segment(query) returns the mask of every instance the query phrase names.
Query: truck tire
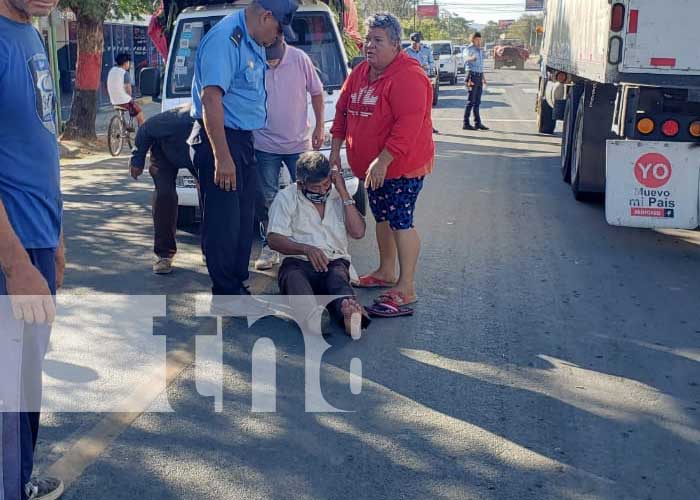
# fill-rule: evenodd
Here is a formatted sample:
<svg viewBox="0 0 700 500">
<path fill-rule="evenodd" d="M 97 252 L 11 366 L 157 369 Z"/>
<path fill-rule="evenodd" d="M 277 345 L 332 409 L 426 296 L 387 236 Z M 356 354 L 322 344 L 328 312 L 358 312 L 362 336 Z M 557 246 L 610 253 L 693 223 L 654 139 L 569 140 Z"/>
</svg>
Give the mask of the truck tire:
<svg viewBox="0 0 700 500">
<path fill-rule="evenodd" d="M 563 123 L 563 129 L 561 147 L 561 160 L 560 167 L 562 178 L 565 183 L 571 183 L 571 163 L 572 149 L 571 147 L 573 142 L 572 138 L 573 132 L 573 110 L 574 108 L 571 94 L 567 97 Z"/>
<path fill-rule="evenodd" d="M 524 70 L 525 68 L 525 61 L 521 60 L 517 62 L 516 66 L 517 70 Z"/>
<path fill-rule="evenodd" d="M 177 227 L 180 228 L 191 226 L 196 223 L 196 207 L 184 206 L 178 206 Z"/>
<path fill-rule="evenodd" d="M 553 118 L 553 111 L 551 107 L 543 97 L 539 97 L 539 103 L 537 115 L 537 128 L 539 133 L 544 134 L 553 134 L 556 126 L 556 122 Z"/>
<path fill-rule="evenodd" d="M 494 61 L 494 69 L 500 69 L 502 66 L 500 62 L 496 61 L 495 63 Z"/>
<path fill-rule="evenodd" d="M 571 171 L 570 173 L 572 193 L 576 201 L 583 202 L 591 201 L 593 197 L 594 193 L 582 190 L 580 185 L 581 173 L 585 165 L 583 152 L 585 108 L 585 100 L 586 94 L 581 95 L 577 110 L 573 130 L 573 139 L 571 151 Z"/>
</svg>

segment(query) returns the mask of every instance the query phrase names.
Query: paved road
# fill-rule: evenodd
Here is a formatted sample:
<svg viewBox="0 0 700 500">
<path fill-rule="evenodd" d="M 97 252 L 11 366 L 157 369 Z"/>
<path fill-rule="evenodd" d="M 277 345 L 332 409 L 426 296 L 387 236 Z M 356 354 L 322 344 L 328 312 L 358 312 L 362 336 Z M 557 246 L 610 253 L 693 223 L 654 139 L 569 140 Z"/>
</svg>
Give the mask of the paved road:
<svg viewBox="0 0 700 500">
<path fill-rule="evenodd" d="M 169 333 L 170 360 L 167 396 L 174 412 L 135 414 L 47 414 L 40 448 L 43 467 L 74 475 L 66 499 L 449 499 L 687 499 L 700 498 L 700 323 L 700 238 L 696 232 L 658 232 L 607 227 L 601 206 L 576 203 L 558 174 L 558 138 L 536 135 L 532 109 L 537 73 L 503 70 L 491 74 L 483 111 L 490 133 L 462 133 L 460 120 L 466 96 L 460 87 L 444 87 L 436 113 L 438 163 L 419 203 L 417 224 L 424 241 L 418 284 L 420 301 L 414 318 L 378 321 L 361 340 L 352 342 L 336 331 L 326 339 L 332 346 L 324 357 L 322 384 L 326 400 L 347 413 L 305 413 L 304 408 L 304 349 L 300 331 L 283 320 L 267 319 L 249 329 L 234 320 L 224 324 L 223 412 L 217 413 L 212 400 L 198 396 L 188 343 L 193 332 L 212 327 L 193 320 L 192 293 L 207 291 L 208 281 L 197 250 L 197 235 L 181 233 L 177 272 L 165 278 L 150 275 L 149 181 L 127 182 L 124 159 L 65 167 L 66 234 L 71 253 L 66 292 L 90 300 L 95 293 L 168 294 L 168 317 L 159 324 Z M 110 370 L 92 366 L 99 351 L 68 330 L 54 344 L 50 358 L 57 367 L 63 356 L 75 370 L 74 387 L 98 377 L 127 381 L 137 395 L 157 395 L 134 366 L 103 358 Z M 256 338 L 273 338 L 277 348 L 277 413 L 251 413 L 251 350 Z M 352 246 L 359 272 L 370 271 L 377 260 L 372 237 Z M 364 381 L 359 396 L 348 390 L 351 359 L 362 359 Z M 274 291 L 274 282 L 265 276 L 254 279 L 256 289 Z"/>
</svg>

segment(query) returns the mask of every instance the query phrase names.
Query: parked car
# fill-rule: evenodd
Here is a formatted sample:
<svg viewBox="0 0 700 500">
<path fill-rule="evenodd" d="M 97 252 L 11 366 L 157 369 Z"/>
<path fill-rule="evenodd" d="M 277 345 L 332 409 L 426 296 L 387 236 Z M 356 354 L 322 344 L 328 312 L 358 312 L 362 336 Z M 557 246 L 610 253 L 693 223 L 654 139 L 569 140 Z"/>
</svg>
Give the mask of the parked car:
<svg viewBox="0 0 700 500">
<path fill-rule="evenodd" d="M 431 41 L 427 43 L 431 46 L 439 73 L 439 79 L 449 81 L 451 85 L 456 85 L 457 83 L 458 68 L 457 59 L 454 53 L 454 48 L 452 42 L 448 41 Z"/>
<path fill-rule="evenodd" d="M 234 4 L 193 6 L 185 9 L 179 14 L 175 22 L 165 74 L 165 83 L 161 91 L 160 84 L 154 86 L 153 81 L 161 82 L 157 68 L 147 68 L 141 76 L 142 94 L 162 99 L 162 107 L 164 111 L 190 102 L 196 52 L 201 39 L 218 21 L 235 10 L 246 7 L 252 0 L 241 0 Z M 305 51 L 313 62 L 324 86 L 326 138 L 321 151 L 329 156 L 332 142 L 330 133 L 341 88 L 350 70 L 350 66 L 339 30 L 334 20 L 334 14 L 326 4 L 310 0 L 303 0 L 293 20 L 293 27 L 298 39 L 290 44 Z M 196 179 L 186 170 L 182 169 L 178 174 L 176 181 L 179 202 L 178 225 L 184 226 L 194 222 L 199 205 Z M 345 148 L 341 153 L 346 181 L 349 191 L 353 196 L 361 213 L 365 214 L 367 205 L 366 192 L 362 183 L 352 175 L 348 165 Z M 311 126 L 315 128 L 315 120 L 310 98 L 307 99 Z M 289 176 L 283 168 L 279 179 L 281 186 L 289 182 Z"/>
</svg>

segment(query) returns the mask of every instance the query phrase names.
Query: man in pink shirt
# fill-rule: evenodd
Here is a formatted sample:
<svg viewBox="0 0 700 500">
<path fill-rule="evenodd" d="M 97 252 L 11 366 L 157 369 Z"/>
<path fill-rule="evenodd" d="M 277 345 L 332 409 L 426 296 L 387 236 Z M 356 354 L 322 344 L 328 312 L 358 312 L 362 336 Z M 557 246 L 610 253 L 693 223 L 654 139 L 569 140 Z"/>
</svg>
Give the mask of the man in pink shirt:
<svg viewBox="0 0 700 500">
<path fill-rule="evenodd" d="M 311 60 L 305 52 L 286 44 L 281 35 L 277 43 L 267 49 L 268 68 L 266 78 L 268 119 L 266 128 L 254 132 L 254 140 L 258 165 L 258 194 L 261 210 L 260 219 L 267 230 L 268 210 L 278 191 L 280 170 L 283 164 L 287 167 L 294 182 L 296 178 L 296 163 L 302 153 L 315 149 L 320 149 L 324 140 L 324 110 L 323 85 Z M 270 269 L 279 259 L 278 254 L 270 249 L 265 241 L 260 255 L 255 264 L 255 268 L 259 270 Z M 316 125 L 312 133 L 307 108 L 307 93 L 311 96 Z"/>
</svg>

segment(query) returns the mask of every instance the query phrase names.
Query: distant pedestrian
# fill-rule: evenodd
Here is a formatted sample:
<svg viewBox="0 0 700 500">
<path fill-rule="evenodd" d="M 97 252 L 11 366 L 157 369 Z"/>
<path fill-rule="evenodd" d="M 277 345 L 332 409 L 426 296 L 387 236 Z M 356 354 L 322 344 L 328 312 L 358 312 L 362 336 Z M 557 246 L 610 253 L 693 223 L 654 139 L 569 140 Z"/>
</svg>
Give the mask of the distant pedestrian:
<svg viewBox="0 0 700 500">
<path fill-rule="evenodd" d="M 425 72 L 430 76 L 436 69 L 434 58 L 432 50 L 429 46 L 422 43 L 422 33 L 416 32 L 411 34 L 410 38 L 412 42 L 410 46 L 405 49 L 406 54 L 410 57 L 418 61 Z M 439 131 L 433 127 L 432 132 L 439 135 Z M 439 81 L 439 75 L 437 77 Z"/>
<path fill-rule="evenodd" d="M 254 235 L 254 222 L 257 186 L 257 168 L 252 131 L 266 127 L 267 114 L 265 82 L 266 59 L 265 48 L 275 43 L 283 31 L 291 38 L 295 36 L 290 25 L 299 4 L 297 0 L 255 0 L 243 9 L 238 10 L 222 19 L 203 37 L 197 50 L 192 90 L 192 115 L 196 120 L 190 140 L 192 159 L 199 178 L 202 210 L 202 244 L 214 296 L 229 295 L 249 295 L 243 283 L 249 278 L 249 263 Z"/>
<path fill-rule="evenodd" d="M 468 99 L 464 115 L 463 126 L 463 130 L 490 130 L 483 124 L 480 113 L 480 109 L 483 91 L 487 84 L 486 78 L 484 72 L 484 51 L 482 47 L 482 38 L 480 33 L 476 32 L 472 37 L 472 44 L 466 48 L 466 59 L 465 68 L 466 72 L 465 83 L 468 93 Z M 470 123 L 471 115 L 473 111 L 475 123 L 473 127 Z"/>
<path fill-rule="evenodd" d="M 194 120 L 190 115 L 191 105 L 187 105 L 158 114 L 150 118 L 138 129 L 135 139 L 135 147 L 132 153 L 130 164 L 130 174 L 136 180 L 144 171 L 146 156 L 150 152 L 150 161 L 149 172 L 153 180 L 155 188 L 153 199 L 152 211 L 154 226 L 154 252 L 158 258 L 152 269 L 155 274 L 167 274 L 171 272 L 173 259 L 177 251 L 176 234 L 178 211 L 178 197 L 176 187 L 176 180 L 180 169 L 186 169 L 196 176 L 191 162 L 187 140 L 192 130 Z"/>
<path fill-rule="evenodd" d="M 367 20 L 368 33 L 365 46 L 366 60 L 354 69 L 345 84 L 339 98 L 332 133 L 333 137 L 331 164 L 340 168 L 340 148 L 346 140 L 348 160 L 355 176 L 365 180 L 370 206 L 377 223 L 376 232 L 380 257 L 379 269 L 359 279 L 359 287 L 392 287 L 378 298 L 373 311 L 385 316 L 411 315 L 412 310 L 406 306 L 416 302 L 415 273 L 420 250 L 420 240 L 413 223 L 416 202 L 423 185 L 424 177 L 432 171 L 435 151 L 432 135 L 431 109 L 432 105 L 432 90 L 430 82 L 421 66 L 401 50 L 401 23 L 393 14 L 376 14 Z M 398 282 L 396 278 L 397 258 L 400 272 Z"/>
<path fill-rule="evenodd" d="M 62 234 L 62 197 L 60 187 L 60 170 L 55 107 L 55 87 L 42 37 L 32 24 L 32 18 L 47 16 L 56 6 L 58 0 L 0 0 L 0 107 L 2 114 L 0 125 L 0 498 L 7 500 L 54 500 L 62 494 L 64 487 L 60 478 L 32 477 L 40 423 L 42 365 L 48 346 L 55 312 L 54 295 L 63 282 L 65 258 Z"/>
<path fill-rule="evenodd" d="M 268 111 L 267 124 L 263 129 L 254 132 L 254 140 L 258 165 L 258 190 L 260 212 L 259 217 L 264 229 L 263 233 L 267 233 L 268 211 L 278 191 L 280 170 L 284 164 L 289 171 L 292 181 L 296 181 L 296 163 L 302 153 L 321 148 L 325 137 L 323 84 L 310 58 L 300 49 L 290 46 L 284 41 L 284 37 L 280 36 L 275 44 L 266 50 L 269 67 L 266 72 L 267 107 Z M 270 249 L 265 238 L 261 252 L 255 263 L 255 268 L 259 270 L 271 269 L 279 260 L 279 255 Z M 315 117 L 315 127 L 311 132 L 307 106 L 309 96 Z"/>
<path fill-rule="evenodd" d="M 139 126 L 143 124 L 145 118 L 140 106 L 133 100 L 133 90 L 130 72 L 131 62 L 131 55 L 124 53 L 117 55 L 115 59 L 116 65 L 109 71 L 107 79 L 107 88 L 111 104 L 115 106 L 126 108 L 131 116 L 135 117 Z"/>
</svg>

